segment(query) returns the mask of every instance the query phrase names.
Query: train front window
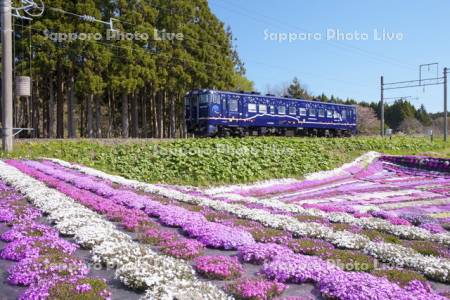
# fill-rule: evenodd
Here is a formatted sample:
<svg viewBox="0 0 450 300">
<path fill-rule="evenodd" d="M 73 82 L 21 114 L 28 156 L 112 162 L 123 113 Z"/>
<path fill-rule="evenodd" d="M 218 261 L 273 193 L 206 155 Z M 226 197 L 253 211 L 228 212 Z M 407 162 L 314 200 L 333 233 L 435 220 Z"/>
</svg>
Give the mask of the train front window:
<svg viewBox="0 0 450 300">
<path fill-rule="evenodd" d="M 229 100 L 229 111 L 232 112 L 238 112 L 238 101 L 236 100 Z"/>
<path fill-rule="evenodd" d="M 211 99 L 210 95 L 205 94 L 203 95 L 198 96 L 200 97 L 200 104 L 208 104 L 210 101 L 210 97 Z"/>
</svg>

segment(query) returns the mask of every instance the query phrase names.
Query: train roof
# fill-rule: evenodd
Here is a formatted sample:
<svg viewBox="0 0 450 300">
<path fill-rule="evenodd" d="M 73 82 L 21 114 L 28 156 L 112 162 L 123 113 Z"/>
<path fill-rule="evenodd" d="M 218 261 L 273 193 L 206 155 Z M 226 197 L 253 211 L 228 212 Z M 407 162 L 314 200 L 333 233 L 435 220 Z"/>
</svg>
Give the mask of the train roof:
<svg viewBox="0 0 450 300">
<path fill-rule="evenodd" d="M 330 104 L 334 105 L 350 107 L 356 108 L 357 105 L 352 105 L 336 103 L 329 102 L 317 101 L 303 99 L 284 97 L 279 97 L 272 95 L 263 95 L 259 93 L 251 92 L 245 93 L 247 92 L 233 92 L 217 90 L 206 89 L 200 90 L 201 89 L 197 90 L 194 90 L 194 91 L 204 93 L 222 93 L 238 95 L 247 96 L 255 96 L 272 98 L 280 100 L 291 100 L 307 102 L 314 103 Z M 187 94 L 191 94 L 193 91 L 191 91 Z"/>
</svg>

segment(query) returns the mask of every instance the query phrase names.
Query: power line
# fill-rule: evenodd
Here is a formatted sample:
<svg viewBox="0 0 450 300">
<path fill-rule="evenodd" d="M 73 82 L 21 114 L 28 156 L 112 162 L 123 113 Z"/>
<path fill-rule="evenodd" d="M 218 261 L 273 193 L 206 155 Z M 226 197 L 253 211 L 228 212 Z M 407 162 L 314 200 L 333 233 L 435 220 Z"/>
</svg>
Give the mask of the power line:
<svg viewBox="0 0 450 300">
<path fill-rule="evenodd" d="M 400 67 L 405 68 L 412 69 L 412 65 L 400 63 L 397 59 L 392 58 L 373 52 L 354 46 L 349 45 L 345 45 L 337 42 L 332 41 L 328 41 L 327 45 L 330 45 L 348 50 L 355 52 L 355 49 L 361 55 L 366 55 L 375 60 L 391 64 L 395 64 Z M 251 14 L 247 14 L 242 10 L 249 11 L 244 7 L 233 4 L 233 7 L 226 7 L 222 6 L 222 8 L 229 9 L 233 10 L 235 13 L 240 14 L 262 23 L 267 24 L 269 19 L 273 20 L 272 22 L 276 26 L 280 26 L 287 28 L 296 28 L 296 30 L 300 30 L 306 32 L 311 32 L 311 31 L 301 27 L 276 20 L 266 15 L 260 14 L 264 19 L 259 19 L 254 17 L 255 10 L 252 9 Z M 218 0 L 222 2 L 227 3 L 225 0 Z M 235 8 L 239 6 L 239 9 Z M 278 25 L 273 22 L 275 21 Z"/>
<path fill-rule="evenodd" d="M 135 49 L 137 48 L 119 46 L 102 42 L 95 40 L 77 40 L 79 41 L 88 42 L 92 42 L 106 46 L 112 48 L 127 50 L 131 51 L 142 50 L 148 55 L 153 54 L 155 54 L 144 48 Z M 168 56 L 165 57 L 172 60 L 175 60 L 187 62 L 193 62 L 205 65 L 221 68 L 226 69 L 226 67 L 219 65 L 214 64 L 195 60 L 191 59 L 187 59 Z M 45 31 L 36 28 L 32 28 L 27 26 L 24 27 L 40 33 L 45 33 Z M 51 41 L 55 43 L 57 43 L 56 42 L 50 39 L 49 40 Z M 15 25 L 21 27 L 21 25 Z M 161 55 L 161 52 L 157 54 Z M 87 51 L 89 50 L 84 50 Z M 127 56 L 122 56 L 125 57 Z"/>
<path fill-rule="evenodd" d="M 300 75 L 305 74 L 314 77 L 320 77 L 326 80 L 339 82 L 350 85 L 356 85 L 364 87 L 368 87 L 369 86 L 364 84 L 345 81 L 339 78 L 334 78 L 308 72 L 301 72 Z M 61 9 L 62 8 L 48 7 L 56 12 L 58 12 L 76 17 L 86 21 L 89 21 L 96 18 L 71 12 Z M 224 49 L 226 49 L 226 47 L 222 45 L 216 44 L 211 43 L 197 39 L 188 36 L 189 39 Z M 292 71 L 282 66 L 278 66 L 270 65 L 256 61 L 250 60 L 257 64 L 264 65 L 269 67 Z M 136 24 L 124 21 L 117 19 L 113 19 L 115 21 L 136 26 Z M 184 43 L 183 46 L 191 49 L 192 50 L 196 50 Z M 103 21 L 95 20 L 96 21 L 105 24 L 110 24 Z"/>
<path fill-rule="evenodd" d="M 435 78 L 422 79 L 422 67 L 425 66 L 439 65 L 436 63 L 431 64 L 420 65 L 419 69 L 420 76 L 420 80 L 415 80 L 403 81 L 387 83 L 384 82 L 384 78 L 385 77 L 381 76 L 381 99 L 380 103 L 381 107 L 381 135 L 384 136 L 384 97 L 384 92 L 387 90 L 393 90 L 420 87 L 439 85 L 443 85 L 444 89 L 444 128 L 444 141 L 447 142 L 448 140 L 447 104 L 447 79 L 448 69 L 444 67 L 443 73 L 443 77 L 439 77 L 439 70 L 437 70 L 437 74 Z M 388 88 L 384 87 L 388 85 Z"/>
</svg>

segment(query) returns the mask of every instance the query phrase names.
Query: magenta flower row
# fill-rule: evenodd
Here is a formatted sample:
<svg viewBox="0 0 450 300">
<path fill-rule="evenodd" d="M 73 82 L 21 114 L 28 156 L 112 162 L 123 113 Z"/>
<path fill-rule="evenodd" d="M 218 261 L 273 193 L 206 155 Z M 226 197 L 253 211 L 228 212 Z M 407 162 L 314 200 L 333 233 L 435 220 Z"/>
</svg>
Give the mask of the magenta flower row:
<svg viewBox="0 0 450 300">
<path fill-rule="evenodd" d="M 343 289 L 347 291 L 348 295 L 355 295 L 355 285 L 361 289 L 356 295 L 362 297 L 354 299 L 363 299 L 369 295 L 367 291 L 363 288 L 365 285 L 364 281 L 359 282 L 354 280 L 354 274 L 359 274 L 361 273 L 347 273 L 330 264 L 316 257 L 300 255 L 294 255 L 292 251 L 285 246 L 273 244 L 257 244 L 253 242 L 249 242 L 236 246 L 239 251 L 239 257 L 245 261 L 257 263 L 267 262 L 263 269 L 263 273 L 268 277 L 279 281 L 300 283 L 307 281 L 313 281 L 320 287 L 323 292 L 331 297 L 338 294 L 335 290 Z M 150 202 L 146 197 L 138 195 L 134 196 L 131 191 L 125 191 L 127 196 L 126 200 L 121 200 L 123 204 L 132 207 L 145 207 L 145 210 L 154 215 L 160 216 L 161 215 L 165 216 L 167 224 L 171 226 L 186 226 L 190 224 L 204 224 L 200 222 L 205 222 L 204 216 L 198 212 L 192 212 L 173 205 L 164 206 L 159 203 L 154 201 Z M 370 284 L 376 288 L 384 287 L 389 284 L 390 289 L 400 295 L 407 295 L 411 296 L 412 291 L 404 289 L 393 283 L 380 281 L 380 286 L 374 285 L 380 278 L 371 275 L 361 274 L 360 276 L 367 281 L 372 280 Z M 441 299 L 443 298 L 435 294 L 425 286 L 417 287 L 421 284 L 415 284 L 416 288 L 413 292 L 422 295 L 428 299 Z M 324 279 L 336 276 L 340 278 L 348 278 L 346 285 L 337 280 L 335 286 Z M 135 206 L 133 202 L 134 197 L 140 197 Z M 351 299 L 339 294 L 338 299 Z M 166 207 L 170 207 L 170 211 L 166 214 Z M 203 236 L 201 229 L 197 236 Z M 190 223 L 191 216 L 196 222 Z M 100 183 L 91 178 L 91 182 Z M 214 232 L 219 236 L 222 232 Z M 88 181 L 84 180 L 85 188 Z M 223 228 L 217 227 L 220 231 Z M 116 193 L 120 193 L 119 189 Z"/>
<path fill-rule="evenodd" d="M 52 227 L 37 223 L 36 219 L 42 216 L 41 212 L 30 205 L 19 195 L 3 184 L 0 184 L 0 219 L 12 227 L 2 234 L 0 239 L 8 243 L 0 252 L 0 258 L 17 262 L 7 270 L 8 274 L 8 284 L 29 287 L 20 295 L 19 299 L 46 299 L 54 294 L 60 287 L 69 285 L 78 291 L 79 281 L 90 280 L 87 276 L 89 270 L 84 261 L 72 256 L 79 247 L 59 237 L 58 232 Z M 105 288 L 91 299 L 110 299 L 111 293 Z M 80 296 L 87 291 L 88 283 L 84 283 L 84 290 L 79 290 Z"/>
</svg>

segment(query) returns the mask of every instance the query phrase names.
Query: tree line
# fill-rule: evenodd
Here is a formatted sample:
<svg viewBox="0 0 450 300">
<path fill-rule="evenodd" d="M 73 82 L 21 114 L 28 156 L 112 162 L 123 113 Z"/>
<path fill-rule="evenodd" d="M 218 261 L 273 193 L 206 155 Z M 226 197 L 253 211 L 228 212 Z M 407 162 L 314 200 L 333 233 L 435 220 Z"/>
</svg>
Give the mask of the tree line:
<svg viewBox="0 0 450 300">
<path fill-rule="evenodd" d="M 385 127 L 393 129 L 394 132 L 402 132 L 408 134 L 426 134 L 431 128 L 437 134 L 441 134 L 444 122 L 444 118 L 443 113 L 432 114 L 428 112 L 423 104 L 417 109 L 411 102 L 406 99 L 399 99 L 394 102 L 385 104 Z M 275 91 L 279 96 L 283 95 L 289 97 L 325 102 L 353 105 L 358 105 L 358 130 L 360 134 L 379 134 L 380 130 L 381 109 L 379 101 L 375 102 L 365 102 L 350 98 L 344 99 L 332 95 L 329 97 L 323 93 L 319 95 L 315 96 L 295 77 L 290 84 Z"/>
<path fill-rule="evenodd" d="M 63 0 L 48 0 L 44 15 L 31 21 L 14 19 L 14 75 L 32 76 L 32 98 L 14 98 L 14 127 L 35 128 L 30 135 L 34 137 L 56 138 L 95 137 L 111 137 L 172 138 L 185 136 L 184 108 L 183 99 L 187 91 L 199 88 L 213 88 L 227 90 L 253 89 L 253 83 L 245 77 L 245 68 L 234 46 L 232 32 L 211 11 L 206 0 L 126 0 L 111 1 L 101 0 L 71 1 Z M 108 29 L 115 29 L 119 33 L 147 33 L 150 39 L 108 39 Z M 170 39 L 162 33 L 181 33 L 182 39 Z M 113 18 L 113 28 L 99 22 L 92 22 L 92 18 L 83 15 L 107 22 Z M 66 38 L 71 33 L 77 33 L 78 37 Z M 81 40 L 79 33 L 85 34 Z"/>
</svg>

